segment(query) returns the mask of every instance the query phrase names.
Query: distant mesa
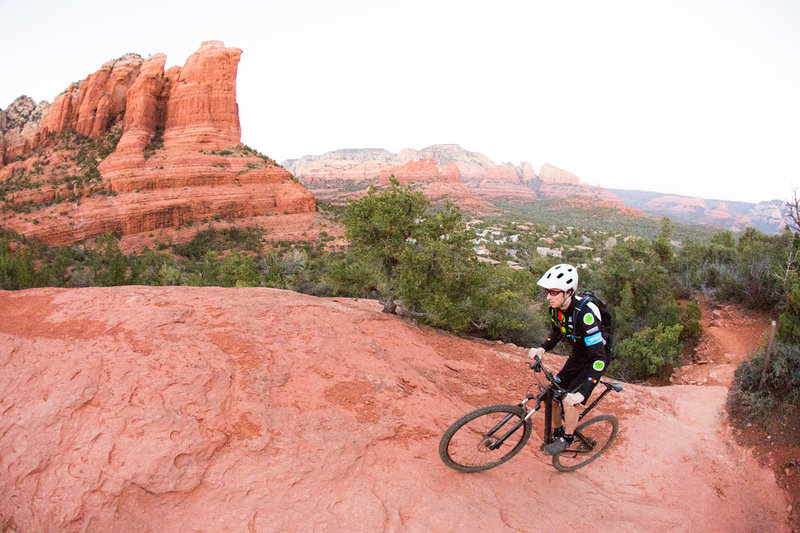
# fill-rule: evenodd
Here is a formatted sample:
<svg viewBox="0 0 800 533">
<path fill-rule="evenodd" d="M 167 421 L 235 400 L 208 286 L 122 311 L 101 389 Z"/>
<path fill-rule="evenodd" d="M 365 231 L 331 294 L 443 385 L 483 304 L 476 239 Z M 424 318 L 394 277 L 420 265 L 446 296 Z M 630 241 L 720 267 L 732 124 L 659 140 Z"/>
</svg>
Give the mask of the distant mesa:
<svg viewBox="0 0 800 533">
<path fill-rule="evenodd" d="M 217 41 L 206 41 L 181 67 L 175 66 L 165 71 L 166 55 L 157 54 L 145 59 L 133 53 L 108 62 L 82 81 L 72 84 L 50 104 L 21 97 L 0 113 L 0 183 L 4 182 L 2 204 L 8 207 L 0 221 L 1 226 L 54 245 L 78 241 L 109 231 L 129 235 L 215 218 L 233 220 L 263 215 L 314 212 L 316 199 L 296 181 L 289 172 L 264 155 L 242 145 L 236 91 L 237 68 L 242 51 Z"/>
<path fill-rule="evenodd" d="M 557 202 L 559 207 L 584 209 L 607 208 L 626 216 L 670 217 L 677 221 L 696 224 L 708 224 L 738 232 L 751 225 L 770 234 L 780 232 L 784 225 L 781 213 L 782 203 L 777 201 L 754 204 L 739 202 L 725 202 L 669 194 L 611 189 L 582 183 L 579 175 L 545 162 L 538 172 L 528 162 L 498 164 L 479 152 L 468 151 L 456 144 L 439 144 L 420 149 L 403 149 L 397 155 L 381 148 L 345 149 L 288 160 L 283 163 L 317 198 L 329 201 L 339 201 L 364 194 L 370 185 L 382 186 L 388 183 L 388 176 L 394 174 L 403 184 L 413 184 L 434 199 L 446 196 L 460 205 L 491 213 L 495 201 L 528 202 L 546 201 Z M 458 187 L 458 196 L 442 184 L 443 180 Z"/>
<path fill-rule="evenodd" d="M 459 193 L 454 201 L 462 206 L 490 208 L 492 200 L 532 201 L 539 199 L 580 197 L 586 205 L 611 207 L 633 213 L 612 192 L 582 184 L 578 176 L 548 163 L 543 166 L 538 176 L 530 162 L 496 164 L 483 154 L 466 150 L 456 144 L 440 144 L 421 149 L 403 149 L 397 155 L 382 149 L 345 149 L 283 162 L 285 166 L 319 199 L 340 200 L 363 192 L 371 185 L 387 185 L 389 175 L 394 175 L 401 183 L 418 185 L 430 198 L 448 194 L 451 200 L 455 189 Z M 451 185 L 451 190 L 444 186 L 443 182 Z"/>
<path fill-rule="evenodd" d="M 580 180 L 578 176 L 572 173 L 554 166 L 546 162 L 541 168 L 539 175 L 539 179 L 544 183 L 557 184 L 565 184 L 578 185 L 580 184 Z"/>
</svg>

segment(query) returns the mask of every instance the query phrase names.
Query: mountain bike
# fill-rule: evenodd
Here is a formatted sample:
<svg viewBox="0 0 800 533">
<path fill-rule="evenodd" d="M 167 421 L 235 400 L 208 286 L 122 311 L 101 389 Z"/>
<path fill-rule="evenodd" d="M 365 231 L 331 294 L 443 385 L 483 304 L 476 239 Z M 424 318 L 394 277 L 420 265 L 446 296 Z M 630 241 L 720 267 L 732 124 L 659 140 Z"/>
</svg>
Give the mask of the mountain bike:
<svg viewBox="0 0 800 533">
<path fill-rule="evenodd" d="M 491 469 L 511 459 L 524 447 L 532 433 L 532 418 L 544 405 L 544 442 L 540 448 L 553 441 L 552 414 L 553 402 L 561 403 L 567 392 L 560 385 L 560 380 L 543 365 L 539 357 L 535 355 L 533 363 L 527 362 L 528 368 L 547 377 L 548 384 L 537 383 L 538 393 L 534 394 L 529 391 L 524 400 L 515 405 L 499 404 L 482 407 L 461 417 L 446 430 L 439 444 L 439 456 L 446 465 L 460 472 L 471 473 Z M 553 456 L 552 464 L 559 471 L 570 472 L 589 464 L 606 451 L 617 435 L 619 424 L 615 415 L 602 414 L 579 424 L 574 431 L 575 440 L 569 448 Z M 579 416 L 579 422 L 612 390 L 618 393 L 622 391 L 623 385 L 601 379 L 600 383 L 606 388 Z M 535 406 L 530 410 L 526 403 L 535 399 Z"/>
</svg>

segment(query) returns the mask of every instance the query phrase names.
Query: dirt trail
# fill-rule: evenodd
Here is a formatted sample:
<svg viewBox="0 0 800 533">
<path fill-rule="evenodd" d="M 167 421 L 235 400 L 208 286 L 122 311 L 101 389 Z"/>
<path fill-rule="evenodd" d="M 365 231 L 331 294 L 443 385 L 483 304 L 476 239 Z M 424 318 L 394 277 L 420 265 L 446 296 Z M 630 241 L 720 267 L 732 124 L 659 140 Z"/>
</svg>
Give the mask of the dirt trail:
<svg viewBox="0 0 800 533">
<path fill-rule="evenodd" d="M 686 365 L 675 370 L 670 380 L 674 384 L 703 385 L 720 385 L 730 388 L 736 369 L 743 360 L 747 359 L 762 342 L 770 327 L 771 318 L 763 312 L 749 311 L 745 314 L 735 306 L 727 305 L 717 307 L 709 305 L 707 301 L 701 300 L 702 313 L 701 324 L 703 333 L 692 364 Z"/>
<path fill-rule="evenodd" d="M 733 383 L 734 373 L 742 361 L 750 357 L 756 349 L 768 339 L 773 318 L 766 313 L 749 310 L 744 311 L 733 305 L 713 306 L 701 300 L 703 336 L 695 353 L 693 362 L 675 370 L 669 381 L 674 384 L 703 385 L 721 385 L 729 389 Z M 737 442 L 749 449 L 761 465 L 772 470 L 779 485 L 788 492 L 790 504 L 787 508 L 790 525 L 795 532 L 800 532 L 800 439 L 796 427 L 792 427 L 785 421 L 774 421 L 768 429 L 756 422 L 746 424 L 743 429 L 732 428 L 731 433 Z"/>
</svg>

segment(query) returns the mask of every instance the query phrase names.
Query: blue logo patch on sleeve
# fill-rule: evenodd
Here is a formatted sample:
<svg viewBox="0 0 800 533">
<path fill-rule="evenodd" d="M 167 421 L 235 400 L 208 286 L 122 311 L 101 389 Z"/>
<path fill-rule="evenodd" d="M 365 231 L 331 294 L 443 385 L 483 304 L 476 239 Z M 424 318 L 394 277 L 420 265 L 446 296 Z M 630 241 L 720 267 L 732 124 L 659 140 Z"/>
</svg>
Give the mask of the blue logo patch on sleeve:
<svg viewBox="0 0 800 533">
<path fill-rule="evenodd" d="M 601 333 L 599 332 L 592 335 L 590 336 L 585 338 L 585 342 L 586 346 L 590 346 L 603 342 L 603 338 Z"/>
</svg>

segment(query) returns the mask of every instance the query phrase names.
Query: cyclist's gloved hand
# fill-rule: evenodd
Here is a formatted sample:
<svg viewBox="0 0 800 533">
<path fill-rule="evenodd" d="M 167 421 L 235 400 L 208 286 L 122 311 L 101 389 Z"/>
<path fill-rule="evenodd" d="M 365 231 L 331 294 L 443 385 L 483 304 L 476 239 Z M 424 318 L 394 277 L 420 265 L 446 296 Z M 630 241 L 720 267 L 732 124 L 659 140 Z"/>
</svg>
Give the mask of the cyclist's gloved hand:
<svg viewBox="0 0 800 533">
<path fill-rule="evenodd" d="M 537 347 L 535 348 L 531 348 L 528 353 L 529 358 L 534 358 L 535 356 L 539 356 L 540 358 L 544 355 L 545 351 L 545 349 L 541 347 Z"/>
</svg>

